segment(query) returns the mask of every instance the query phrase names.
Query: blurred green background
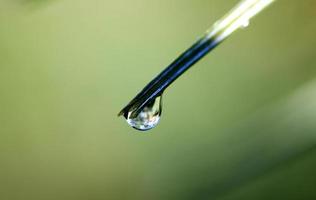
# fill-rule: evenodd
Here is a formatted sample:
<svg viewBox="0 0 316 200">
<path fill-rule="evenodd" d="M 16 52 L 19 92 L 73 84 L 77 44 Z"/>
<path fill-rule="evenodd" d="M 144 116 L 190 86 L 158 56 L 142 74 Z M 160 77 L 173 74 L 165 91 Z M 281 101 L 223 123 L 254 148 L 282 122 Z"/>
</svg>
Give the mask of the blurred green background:
<svg viewBox="0 0 316 200">
<path fill-rule="evenodd" d="M 118 111 L 150 80 L 193 42 L 219 18 L 236 4 L 238 0 L 88 0 L 0 0 L 0 196 L 0 200 L 102 200 L 141 200 L 214 199 L 218 200 L 271 199 L 316 199 L 316 42 L 316 0 L 279 0 L 250 22 L 249 27 L 236 33 L 186 73 L 165 92 L 163 116 L 159 125 L 149 132 L 139 132 L 129 127 L 123 119 L 117 117 Z"/>
</svg>

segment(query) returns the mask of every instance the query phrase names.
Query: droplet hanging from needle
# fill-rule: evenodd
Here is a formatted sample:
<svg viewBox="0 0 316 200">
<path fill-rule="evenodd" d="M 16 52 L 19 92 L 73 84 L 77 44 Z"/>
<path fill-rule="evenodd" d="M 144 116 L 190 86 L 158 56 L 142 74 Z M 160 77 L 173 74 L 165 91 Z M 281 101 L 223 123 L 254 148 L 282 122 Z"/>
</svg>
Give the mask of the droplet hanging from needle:
<svg viewBox="0 0 316 200">
<path fill-rule="evenodd" d="M 133 116 L 133 112 L 137 112 L 135 111 L 131 111 L 127 113 L 126 120 L 127 121 L 129 125 L 138 130 L 145 131 L 154 128 L 158 123 L 159 122 L 162 110 L 162 96 L 158 96 L 153 100 L 147 103 L 136 115 L 137 116 Z"/>
<path fill-rule="evenodd" d="M 200 39 L 184 52 L 156 77 L 126 106 L 120 111 L 119 116 L 123 115 L 126 119 L 129 125 L 138 130 L 148 130 L 156 126 L 160 119 L 162 106 L 161 103 L 161 96 L 165 89 L 187 70 L 217 46 L 235 31 L 240 28 L 248 27 L 249 23 L 249 20 L 273 2 L 275 0 L 243 0 L 225 16 L 214 24 L 212 28 Z"/>
</svg>

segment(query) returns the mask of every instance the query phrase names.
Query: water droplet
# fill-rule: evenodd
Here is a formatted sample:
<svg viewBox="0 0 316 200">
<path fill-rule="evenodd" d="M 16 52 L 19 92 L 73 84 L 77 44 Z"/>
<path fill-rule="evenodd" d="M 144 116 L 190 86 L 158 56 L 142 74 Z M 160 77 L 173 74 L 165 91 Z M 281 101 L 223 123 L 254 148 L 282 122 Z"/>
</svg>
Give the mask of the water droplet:
<svg viewBox="0 0 316 200">
<path fill-rule="evenodd" d="M 133 111 L 128 112 L 126 120 L 129 125 L 138 130 L 145 131 L 154 128 L 158 123 L 160 119 L 162 108 L 162 98 L 163 97 L 159 96 L 152 101 L 148 103 L 147 104 L 140 112 L 137 116 L 132 118 L 131 115 Z"/>
<path fill-rule="evenodd" d="M 244 21 L 241 25 L 241 28 L 245 28 L 249 26 L 249 21 L 248 20 Z"/>
</svg>

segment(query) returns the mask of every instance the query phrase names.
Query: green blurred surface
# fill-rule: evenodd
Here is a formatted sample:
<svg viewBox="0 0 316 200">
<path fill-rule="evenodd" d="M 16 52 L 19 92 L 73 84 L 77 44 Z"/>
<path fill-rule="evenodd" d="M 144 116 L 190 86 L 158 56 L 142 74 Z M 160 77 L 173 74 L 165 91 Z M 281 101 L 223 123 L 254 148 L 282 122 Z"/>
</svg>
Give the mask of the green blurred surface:
<svg viewBox="0 0 316 200">
<path fill-rule="evenodd" d="M 123 0 L 0 0 L 0 11 L 0 200 L 7 200 L 58 200 L 103 199 L 116 200 L 217 199 L 221 200 L 268 199 L 316 199 L 316 63 L 315 59 L 316 45 L 316 4 L 314 0 L 280 0 L 251 21 L 249 27 L 236 33 L 179 79 L 165 92 L 163 116 L 157 128 L 145 133 L 131 129 L 123 119 L 116 116 L 119 110 L 150 80 L 193 42 L 220 17 L 239 1 L 233 0 L 159 0 Z"/>
</svg>

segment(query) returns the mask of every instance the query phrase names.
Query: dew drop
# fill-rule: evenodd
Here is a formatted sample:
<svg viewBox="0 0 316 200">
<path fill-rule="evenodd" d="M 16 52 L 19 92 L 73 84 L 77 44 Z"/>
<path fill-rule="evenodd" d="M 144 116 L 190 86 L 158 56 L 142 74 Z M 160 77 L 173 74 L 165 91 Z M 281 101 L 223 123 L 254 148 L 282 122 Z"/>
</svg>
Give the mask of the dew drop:
<svg viewBox="0 0 316 200">
<path fill-rule="evenodd" d="M 241 24 L 241 28 L 245 28 L 249 26 L 249 22 L 250 21 L 246 20 Z"/>
<path fill-rule="evenodd" d="M 159 122 L 161 116 L 162 106 L 162 96 L 157 96 L 154 100 L 149 102 L 140 112 L 136 117 L 131 117 L 131 116 L 134 111 L 132 111 L 128 112 L 126 120 L 129 125 L 136 129 L 141 131 L 145 131 L 154 128 Z"/>
</svg>

